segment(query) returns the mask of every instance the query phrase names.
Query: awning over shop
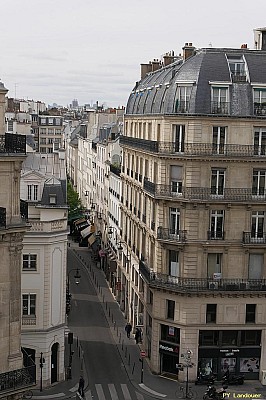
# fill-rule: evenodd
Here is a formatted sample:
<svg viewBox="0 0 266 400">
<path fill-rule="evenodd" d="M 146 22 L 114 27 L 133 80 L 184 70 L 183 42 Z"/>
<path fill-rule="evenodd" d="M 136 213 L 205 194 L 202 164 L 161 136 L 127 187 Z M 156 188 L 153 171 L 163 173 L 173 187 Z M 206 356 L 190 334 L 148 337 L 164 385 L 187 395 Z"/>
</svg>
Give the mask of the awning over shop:
<svg viewBox="0 0 266 400">
<path fill-rule="evenodd" d="M 86 227 L 80 232 L 83 239 L 90 235 L 91 234 L 90 229 L 92 227 L 88 226 Z"/>
<path fill-rule="evenodd" d="M 95 234 L 91 234 L 93 235 L 89 236 L 88 241 L 88 243 L 91 247 L 93 244 L 96 240 Z"/>
</svg>

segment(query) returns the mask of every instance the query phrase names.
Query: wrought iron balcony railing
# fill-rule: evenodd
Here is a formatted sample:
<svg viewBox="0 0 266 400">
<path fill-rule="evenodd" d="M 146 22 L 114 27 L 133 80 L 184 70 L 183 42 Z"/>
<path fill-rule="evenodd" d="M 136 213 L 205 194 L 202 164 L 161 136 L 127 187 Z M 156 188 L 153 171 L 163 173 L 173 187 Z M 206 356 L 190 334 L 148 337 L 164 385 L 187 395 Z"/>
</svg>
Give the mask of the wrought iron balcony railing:
<svg viewBox="0 0 266 400">
<path fill-rule="evenodd" d="M 7 153 L 12 154 L 16 153 L 21 154 L 26 154 L 26 135 L 22 135 L 6 133 L 5 135 L 0 135 L 0 154 L 3 153 Z"/>
<path fill-rule="evenodd" d="M 219 114 L 223 115 L 225 114 L 229 114 L 230 107 L 230 103 L 228 102 L 216 101 L 212 101 L 211 104 L 211 113 L 214 114 Z"/>
<path fill-rule="evenodd" d="M 258 234 L 251 232 L 243 232 L 243 243 L 246 244 L 266 244 L 266 233 L 260 232 L 262 233 L 256 233 Z"/>
<path fill-rule="evenodd" d="M 0 228 L 6 228 L 6 208 L 0 207 Z"/>
<path fill-rule="evenodd" d="M 161 240 L 167 240 L 180 242 L 182 243 L 186 241 L 186 237 L 187 231 L 185 230 L 177 230 L 168 228 L 158 227 L 157 234 L 157 238 Z"/>
<path fill-rule="evenodd" d="M 236 157 L 243 157 L 266 156 L 265 151 L 260 151 L 264 146 L 253 145 L 231 144 L 200 143 L 166 142 L 161 142 L 130 137 L 124 136 L 120 136 L 120 143 L 130 147 L 153 153 L 164 154 L 174 154 L 179 156 L 203 156 Z"/>
<path fill-rule="evenodd" d="M 30 387 L 36 384 L 36 365 L 32 365 L 32 366 L 24 368 L 3 373 L 0 374 L 0 396 L 5 393 L 9 393 Z"/>
<path fill-rule="evenodd" d="M 246 279 L 223 279 L 201 278 L 182 278 L 160 273 L 155 273 L 149 269 L 149 268 L 144 262 L 140 261 L 139 266 L 139 271 L 143 279 L 152 287 L 156 288 L 161 288 L 178 292 L 199 292 L 204 291 L 211 292 L 224 291 L 228 292 L 251 291 L 261 291 L 266 292 L 266 279 L 254 279 L 250 280 Z"/>
<path fill-rule="evenodd" d="M 213 230 L 215 231 L 209 231 L 207 232 L 207 236 L 208 240 L 224 240 L 225 238 L 225 232 L 220 230 L 215 230 L 217 231 Z"/>
<path fill-rule="evenodd" d="M 254 103 L 254 115 L 263 116 L 265 116 L 266 114 L 266 103 Z"/>
<path fill-rule="evenodd" d="M 201 201 L 222 201 L 229 202 L 227 201 L 246 202 L 246 201 L 253 202 L 266 202 L 266 192 L 262 194 L 255 194 L 253 188 L 224 188 L 221 192 L 221 194 L 216 193 L 215 188 L 193 187 L 182 187 L 181 190 L 173 191 L 172 185 L 156 184 L 152 182 L 145 178 L 143 185 L 144 190 L 145 190 L 149 193 L 155 197 L 164 198 L 170 198 L 194 201 L 200 200 Z"/>
</svg>

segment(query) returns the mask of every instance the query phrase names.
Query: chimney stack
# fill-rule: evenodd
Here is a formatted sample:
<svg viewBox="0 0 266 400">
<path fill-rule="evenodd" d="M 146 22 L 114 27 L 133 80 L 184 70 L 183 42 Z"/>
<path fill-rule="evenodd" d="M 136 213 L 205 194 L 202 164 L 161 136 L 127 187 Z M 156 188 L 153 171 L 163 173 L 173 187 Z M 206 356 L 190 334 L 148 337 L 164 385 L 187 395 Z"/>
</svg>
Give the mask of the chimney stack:
<svg viewBox="0 0 266 400">
<path fill-rule="evenodd" d="M 143 64 L 139 65 L 141 66 L 141 79 L 143 79 L 148 73 L 152 72 L 152 66 L 151 62 L 148 64 Z"/>
<path fill-rule="evenodd" d="M 172 52 L 167 53 L 163 56 L 163 60 L 164 66 L 170 65 L 170 64 L 174 62 L 174 51 L 170 51 Z"/>
<path fill-rule="evenodd" d="M 158 59 L 154 59 L 152 62 L 152 72 L 157 71 L 161 66 L 161 64 L 159 60 Z"/>
<path fill-rule="evenodd" d="M 192 56 L 195 52 L 195 47 L 191 44 L 193 43 L 185 43 L 185 46 L 182 48 L 183 52 L 183 59 L 185 60 Z"/>
<path fill-rule="evenodd" d="M 247 44 L 242 44 L 241 47 L 241 49 L 247 49 Z"/>
</svg>

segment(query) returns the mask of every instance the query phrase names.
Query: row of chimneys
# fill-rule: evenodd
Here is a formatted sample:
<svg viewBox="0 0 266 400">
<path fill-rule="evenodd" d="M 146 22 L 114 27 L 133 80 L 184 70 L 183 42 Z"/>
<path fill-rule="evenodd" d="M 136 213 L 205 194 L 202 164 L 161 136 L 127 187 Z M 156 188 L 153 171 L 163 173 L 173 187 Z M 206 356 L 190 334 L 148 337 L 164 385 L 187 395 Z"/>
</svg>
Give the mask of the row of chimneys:
<svg viewBox="0 0 266 400">
<path fill-rule="evenodd" d="M 167 53 L 163 56 L 163 61 L 159 61 L 158 59 L 155 59 L 147 64 L 141 64 L 141 79 L 143 79 L 148 73 L 153 72 L 174 62 L 177 58 L 174 54 L 174 51 L 169 51 L 171 52 Z M 183 48 L 183 59 L 185 60 L 194 54 L 195 48 L 192 44 L 193 43 L 185 43 L 185 45 Z"/>
</svg>

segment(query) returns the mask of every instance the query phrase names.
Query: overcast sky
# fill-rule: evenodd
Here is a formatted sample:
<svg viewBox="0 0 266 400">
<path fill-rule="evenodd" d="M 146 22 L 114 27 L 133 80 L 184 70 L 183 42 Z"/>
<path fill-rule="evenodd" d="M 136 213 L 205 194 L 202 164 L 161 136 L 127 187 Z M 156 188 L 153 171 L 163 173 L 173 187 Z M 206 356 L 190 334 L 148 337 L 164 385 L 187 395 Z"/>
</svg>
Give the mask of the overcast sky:
<svg viewBox="0 0 266 400">
<path fill-rule="evenodd" d="M 164 53 L 174 49 L 176 55 L 181 53 L 185 42 L 192 42 L 197 48 L 206 47 L 238 47 L 245 42 L 249 48 L 254 48 L 253 29 L 266 26 L 266 0 L 225 0 L 221 1 L 205 0 L 94 0 L 1 0 L 0 42 L 0 78 L 9 90 L 8 96 L 43 101 L 49 104 L 55 103 L 66 106 L 75 98 L 82 104 L 94 102 L 105 103 L 109 106 L 125 105 L 130 92 L 135 83 L 140 77 L 140 64 L 148 62 L 155 58 L 161 58 Z"/>
</svg>

